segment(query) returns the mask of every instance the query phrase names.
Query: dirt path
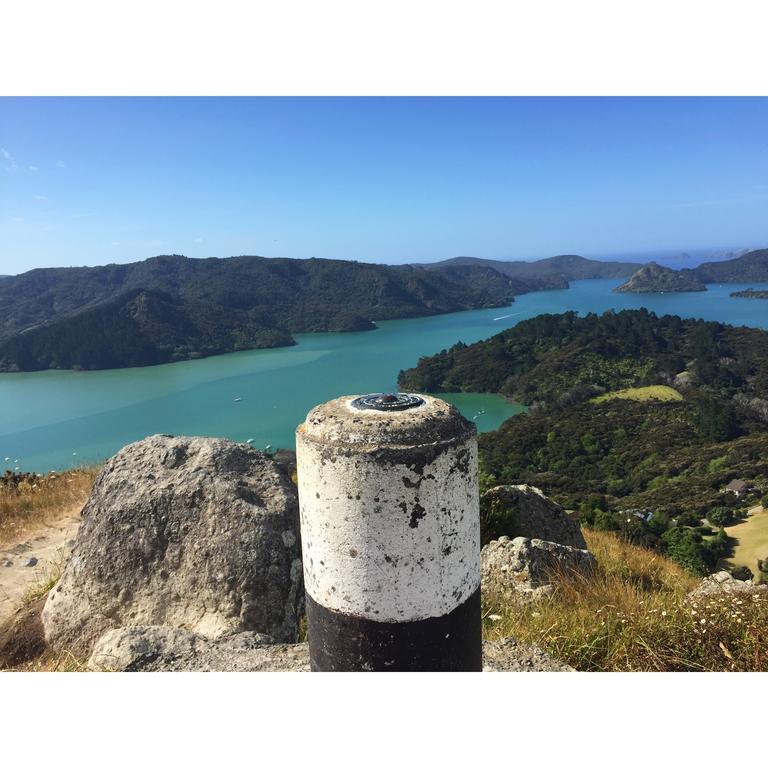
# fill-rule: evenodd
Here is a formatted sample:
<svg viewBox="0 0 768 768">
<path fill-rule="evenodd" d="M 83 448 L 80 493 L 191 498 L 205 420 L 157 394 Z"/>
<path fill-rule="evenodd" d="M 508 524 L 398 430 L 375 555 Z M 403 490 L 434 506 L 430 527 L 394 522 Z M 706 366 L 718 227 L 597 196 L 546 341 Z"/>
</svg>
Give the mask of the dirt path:
<svg viewBox="0 0 768 768">
<path fill-rule="evenodd" d="M 26 593 L 34 587 L 42 584 L 59 571 L 70 552 L 80 522 L 79 509 L 75 508 L 69 511 L 54 523 L 42 526 L 25 539 L 13 544 L 0 546 L 0 623 L 12 614 Z"/>
</svg>

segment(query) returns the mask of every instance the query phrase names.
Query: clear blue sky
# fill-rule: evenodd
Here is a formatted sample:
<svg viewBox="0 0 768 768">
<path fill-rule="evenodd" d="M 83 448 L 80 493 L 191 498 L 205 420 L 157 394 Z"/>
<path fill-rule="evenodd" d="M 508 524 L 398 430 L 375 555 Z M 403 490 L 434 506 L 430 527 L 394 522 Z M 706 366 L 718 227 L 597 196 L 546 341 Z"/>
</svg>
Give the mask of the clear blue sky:
<svg viewBox="0 0 768 768">
<path fill-rule="evenodd" d="M 239 255 L 342 258 L 393 263 L 434 260 L 464 255 L 492 258 L 537 258 L 562 253 L 596 255 L 768 245 L 768 98 L 558 99 L 492 98 L 319 99 L 131 98 L 1 98 L 0 103 L 0 273 L 16 273 L 40 266 L 88 265 L 139 260 L 166 252 L 198 257 Z"/>
</svg>

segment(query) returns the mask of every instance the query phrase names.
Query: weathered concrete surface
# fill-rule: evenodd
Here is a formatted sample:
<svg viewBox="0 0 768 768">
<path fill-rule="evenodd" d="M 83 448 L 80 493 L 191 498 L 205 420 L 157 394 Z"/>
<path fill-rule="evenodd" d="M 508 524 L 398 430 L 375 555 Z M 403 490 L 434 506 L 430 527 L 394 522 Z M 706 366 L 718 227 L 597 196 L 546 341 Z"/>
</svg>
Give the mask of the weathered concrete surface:
<svg viewBox="0 0 768 768">
<path fill-rule="evenodd" d="M 297 431 L 297 452 L 305 582 L 307 592 L 317 604 L 344 614 L 379 622 L 411 622 L 449 614 L 478 589 L 480 551 L 476 429 L 451 404 L 425 395 L 423 405 L 397 412 L 353 409 L 351 395 L 325 403 L 312 410 Z"/>
<path fill-rule="evenodd" d="M 505 485 L 492 488 L 484 493 L 481 502 L 482 507 L 496 505 L 504 511 L 504 517 L 509 523 L 509 529 L 502 533 L 512 539 L 519 537 L 530 539 L 539 539 L 581 549 L 587 549 L 587 545 L 578 523 L 567 515 L 562 506 L 546 497 L 539 489 L 529 485 Z"/>
<path fill-rule="evenodd" d="M 425 400 L 425 405 L 400 411 L 356 410 L 349 405 L 358 395 L 349 395 L 332 400 L 315 407 L 309 412 L 304 423 L 297 428 L 297 435 L 324 445 L 337 444 L 344 447 L 355 446 L 372 448 L 391 447 L 395 449 L 408 450 L 415 446 L 424 446 L 445 441 L 462 442 L 476 435 L 475 425 L 464 418 L 456 408 L 445 401 L 426 395 L 418 395 Z"/>
<path fill-rule="evenodd" d="M 222 439 L 155 436 L 127 446 L 107 461 L 84 508 L 74 549 L 60 580 L 48 597 L 42 616 L 46 639 L 52 646 L 87 653 L 96 639 L 111 627 L 161 623 L 173 627 L 183 627 L 210 637 L 237 630 L 263 631 L 281 640 L 296 640 L 303 603 L 303 590 L 296 490 L 281 467 L 265 455 L 245 445 Z"/>
<path fill-rule="evenodd" d="M 254 633 L 243 633 L 212 639 L 176 628 L 147 626 L 111 630 L 98 640 L 88 663 L 90 669 L 100 671 L 293 671 L 309 672 L 309 649 L 307 643 L 289 644 L 273 643 L 270 638 Z M 524 672 L 547 671 L 573 671 L 571 667 L 555 660 L 539 648 L 519 644 L 510 637 L 495 641 L 486 641 L 483 646 L 484 660 L 484 671 L 519 671 Z"/>
<path fill-rule="evenodd" d="M 483 547 L 481 555 L 482 587 L 484 592 L 527 598 L 535 598 L 552 592 L 551 575 L 556 571 L 580 575 L 589 575 L 596 566 L 595 557 L 588 551 L 537 539 L 500 537 Z"/>
</svg>

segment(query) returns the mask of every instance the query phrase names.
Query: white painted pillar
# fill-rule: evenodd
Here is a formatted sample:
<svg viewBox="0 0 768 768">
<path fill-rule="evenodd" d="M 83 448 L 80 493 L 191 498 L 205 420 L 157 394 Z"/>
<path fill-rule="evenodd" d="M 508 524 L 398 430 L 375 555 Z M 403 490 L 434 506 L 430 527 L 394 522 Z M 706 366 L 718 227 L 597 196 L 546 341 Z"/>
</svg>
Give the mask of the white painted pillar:
<svg viewBox="0 0 768 768">
<path fill-rule="evenodd" d="M 342 397 L 314 408 L 297 431 L 297 461 L 304 571 L 312 668 L 316 670 L 481 670 L 480 545 L 476 428 L 451 405 L 432 396 L 399 394 Z"/>
</svg>

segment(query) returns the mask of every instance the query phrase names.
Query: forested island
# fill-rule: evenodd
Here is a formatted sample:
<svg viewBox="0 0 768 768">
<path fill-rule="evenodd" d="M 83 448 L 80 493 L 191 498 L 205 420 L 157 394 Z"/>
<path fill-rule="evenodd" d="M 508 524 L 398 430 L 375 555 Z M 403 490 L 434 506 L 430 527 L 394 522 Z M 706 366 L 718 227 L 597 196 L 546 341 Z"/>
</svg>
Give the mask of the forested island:
<svg viewBox="0 0 768 768">
<path fill-rule="evenodd" d="M 764 290 L 759 290 L 747 289 L 747 290 L 732 292 L 730 296 L 736 298 L 765 299 L 768 299 L 768 291 Z"/>
<path fill-rule="evenodd" d="M 754 490 L 754 499 L 768 493 L 768 332 L 635 310 L 580 317 L 575 313 L 537 316 L 476 345 L 459 344 L 434 356 L 421 359 L 415 368 L 400 373 L 399 384 L 404 391 L 463 391 L 496 392 L 530 406 L 530 413 L 508 419 L 499 430 L 479 436 L 483 485 L 530 483 L 570 508 L 578 510 L 585 522 L 597 528 L 617 531 L 632 541 L 663 551 L 699 574 L 711 570 L 730 545 L 721 527 L 734 521 L 737 498 L 723 489 L 734 479 L 744 479 Z"/>
</svg>

